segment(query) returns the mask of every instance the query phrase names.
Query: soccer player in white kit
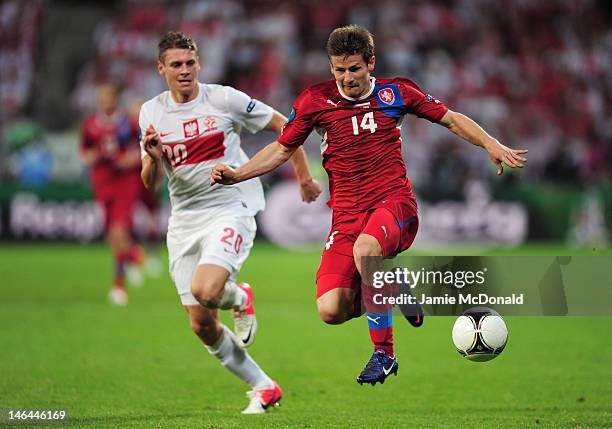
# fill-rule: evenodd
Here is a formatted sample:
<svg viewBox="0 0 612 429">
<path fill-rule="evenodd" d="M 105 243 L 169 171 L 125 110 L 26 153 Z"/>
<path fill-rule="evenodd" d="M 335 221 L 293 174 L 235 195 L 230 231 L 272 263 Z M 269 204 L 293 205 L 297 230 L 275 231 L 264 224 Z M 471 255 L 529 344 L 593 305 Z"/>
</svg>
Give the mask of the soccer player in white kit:
<svg viewBox="0 0 612 429">
<path fill-rule="evenodd" d="M 240 147 L 239 133 L 243 127 L 254 133 L 263 129 L 279 133 L 287 118 L 270 107 L 231 87 L 198 83 L 199 61 L 196 44 L 183 33 L 168 32 L 158 44 L 158 71 L 167 81 L 169 90 L 146 102 L 141 109 L 139 119 L 142 153 L 142 179 L 148 189 L 158 189 L 166 172 L 172 208 L 167 237 L 170 271 L 183 305 L 188 312 L 192 328 L 208 350 L 223 366 L 251 386 L 250 403 L 243 413 L 263 413 L 270 406 L 278 403 L 282 395 L 281 389 L 255 362 L 245 350 L 253 341 L 256 329 L 252 290 L 247 283 L 237 284 L 236 277 L 252 246 L 256 228 L 254 215 L 265 207 L 260 180 L 255 179 L 229 187 L 218 185 L 209 188 L 208 181 L 212 167 L 220 162 L 238 166 L 249 160 Z M 291 159 L 299 181 L 302 199 L 306 202 L 314 201 L 321 192 L 320 186 L 311 176 L 303 150 Z M 218 321 L 218 309 L 234 310 L 235 334 Z"/>
</svg>

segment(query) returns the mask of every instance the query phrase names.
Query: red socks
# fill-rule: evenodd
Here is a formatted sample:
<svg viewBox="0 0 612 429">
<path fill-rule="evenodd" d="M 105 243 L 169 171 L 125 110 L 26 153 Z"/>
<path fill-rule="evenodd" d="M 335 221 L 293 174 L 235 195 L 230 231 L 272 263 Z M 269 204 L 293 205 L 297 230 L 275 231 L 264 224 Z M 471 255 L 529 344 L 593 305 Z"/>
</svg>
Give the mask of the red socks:
<svg viewBox="0 0 612 429">
<path fill-rule="evenodd" d="M 361 290 L 366 312 L 371 340 L 372 340 L 375 349 L 383 349 L 389 357 L 394 357 L 393 342 L 393 305 L 387 303 L 383 303 L 383 298 L 391 296 L 392 286 L 386 285 L 380 289 L 368 286 L 362 284 Z"/>
</svg>

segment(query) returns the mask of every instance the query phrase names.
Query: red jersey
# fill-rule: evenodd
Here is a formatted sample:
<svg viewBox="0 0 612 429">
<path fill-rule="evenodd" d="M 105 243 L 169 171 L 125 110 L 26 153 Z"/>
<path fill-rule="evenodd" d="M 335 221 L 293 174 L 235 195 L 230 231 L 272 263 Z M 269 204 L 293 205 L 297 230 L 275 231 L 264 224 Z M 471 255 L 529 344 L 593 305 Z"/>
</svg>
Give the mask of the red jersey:
<svg viewBox="0 0 612 429">
<path fill-rule="evenodd" d="M 140 167 L 136 165 L 133 169 L 121 170 L 115 168 L 115 161 L 128 152 L 133 150 L 140 151 L 139 140 L 139 129 L 138 124 L 126 115 L 119 115 L 113 120 L 94 114 L 85 119 L 82 131 L 81 150 L 97 150 L 101 157 L 91 168 L 91 174 L 92 186 L 97 197 L 104 193 L 116 191 L 128 182 L 133 182 L 136 178 L 140 182 Z"/>
<path fill-rule="evenodd" d="M 322 137 L 321 149 L 323 157 L 323 166 L 329 175 L 330 199 L 328 205 L 334 210 L 353 212 L 365 211 L 389 195 L 399 193 L 412 194 L 410 181 L 406 175 L 406 169 L 401 150 L 401 124 L 404 115 L 410 113 L 437 123 L 448 110 L 444 104 L 425 93 L 410 79 L 398 78 L 373 79 L 370 91 L 358 99 L 351 99 L 340 92 L 336 83 L 332 80 L 309 87 L 299 95 L 278 142 L 286 147 L 294 147 L 302 144 L 314 128 Z"/>
</svg>

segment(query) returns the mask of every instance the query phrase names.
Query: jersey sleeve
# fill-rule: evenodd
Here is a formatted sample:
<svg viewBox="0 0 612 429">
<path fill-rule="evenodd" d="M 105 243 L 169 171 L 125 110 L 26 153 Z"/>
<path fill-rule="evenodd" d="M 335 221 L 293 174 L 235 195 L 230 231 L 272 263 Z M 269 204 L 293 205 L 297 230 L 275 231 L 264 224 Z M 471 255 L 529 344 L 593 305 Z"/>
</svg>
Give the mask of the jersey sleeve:
<svg viewBox="0 0 612 429">
<path fill-rule="evenodd" d="M 255 133 L 263 129 L 269 123 L 272 118 L 274 110 L 266 104 L 258 100 L 251 98 L 243 92 L 229 86 L 225 88 L 226 106 L 232 117 L 235 122 L 248 129 L 251 133 Z"/>
<path fill-rule="evenodd" d="M 284 146 L 289 147 L 294 147 L 302 145 L 310 134 L 314 127 L 314 116 L 311 111 L 312 101 L 311 92 L 307 89 L 299 95 L 294 104 L 286 124 L 284 125 L 280 136 L 278 142 Z"/>
<path fill-rule="evenodd" d="M 405 101 L 405 113 L 409 113 L 436 123 L 439 122 L 449 109 L 440 101 L 422 91 L 417 84 L 408 79 L 400 78 L 397 80 Z"/>
</svg>

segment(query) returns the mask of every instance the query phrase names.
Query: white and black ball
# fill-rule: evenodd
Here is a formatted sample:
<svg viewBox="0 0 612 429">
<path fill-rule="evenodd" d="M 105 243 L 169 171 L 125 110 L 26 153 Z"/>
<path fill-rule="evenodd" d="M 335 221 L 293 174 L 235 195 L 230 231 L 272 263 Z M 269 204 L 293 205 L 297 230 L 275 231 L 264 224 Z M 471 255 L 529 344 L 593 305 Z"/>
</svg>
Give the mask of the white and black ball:
<svg viewBox="0 0 612 429">
<path fill-rule="evenodd" d="M 508 337 L 508 331 L 505 323 L 503 319 L 495 310 L 485 307 L 474 307 L 463 312 L 463 314 L 457 318 L 453 327 L 452 334 L 453 342 L 457 350 L 461 355 L 470 360 L 479 362 L 488 361 L 498 356 L 504 349 L 507 343 Z"/>
</svg>

